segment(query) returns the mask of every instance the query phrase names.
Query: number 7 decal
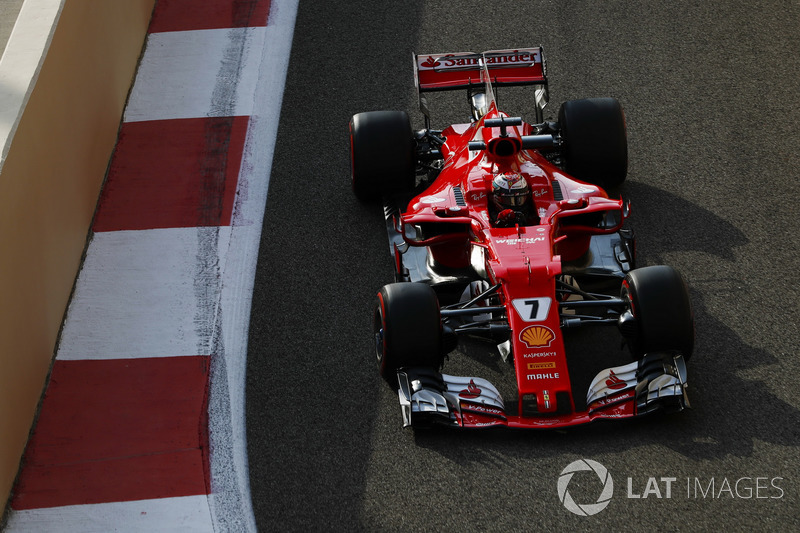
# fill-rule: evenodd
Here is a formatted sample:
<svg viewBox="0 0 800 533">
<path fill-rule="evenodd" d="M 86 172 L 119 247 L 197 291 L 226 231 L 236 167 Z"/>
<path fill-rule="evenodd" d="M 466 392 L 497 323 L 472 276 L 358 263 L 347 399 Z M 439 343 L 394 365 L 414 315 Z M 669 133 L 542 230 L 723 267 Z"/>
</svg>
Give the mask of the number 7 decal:
<svg viewBox="0 0 800 533">
<path fill-rule="evenodd" d="M 551 303 L 551 298 L 547 297 L 538 297 L 534 298 L 521 298 L 513 300 L 514 307 L 522 320 L 526 322 L 535 322 L 544 321 L 548 315 Z"/>
</svg>

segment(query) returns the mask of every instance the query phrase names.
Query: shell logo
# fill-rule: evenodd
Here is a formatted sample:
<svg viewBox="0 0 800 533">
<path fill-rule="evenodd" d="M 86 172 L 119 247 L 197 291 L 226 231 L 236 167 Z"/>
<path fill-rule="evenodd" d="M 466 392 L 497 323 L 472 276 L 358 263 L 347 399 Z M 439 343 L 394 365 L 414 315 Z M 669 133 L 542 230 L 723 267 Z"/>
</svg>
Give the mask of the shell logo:
<svg viewBox="0 0 800 533">
<path fill-rule="evenodd" d="M 520 334 L 520 340 L 525 343 L 528 348 L 533 348 L 548 347 L 556 336 L 551 329 L 547 327 L 539 325 L 526 327 Z"/>
</svg>

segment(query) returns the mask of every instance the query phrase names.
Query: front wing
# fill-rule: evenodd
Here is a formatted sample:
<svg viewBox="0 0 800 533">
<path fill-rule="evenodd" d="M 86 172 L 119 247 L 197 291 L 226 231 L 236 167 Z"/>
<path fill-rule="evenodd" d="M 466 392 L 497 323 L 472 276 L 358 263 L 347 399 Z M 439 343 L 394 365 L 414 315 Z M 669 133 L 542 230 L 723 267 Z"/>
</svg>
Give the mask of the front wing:
<svg viewBox="0 0 800 533">
<path fill-rule="evenodd" d="M 616 419 L 637 417 L 660 410 L 674 412 L 690 407 L 687 395 L 687 375 L 685 362 L 681 353 L 648 353 L 639 361 L 601 371 L 592 382 L 587 393 L 587 410 L 570 414 L 530 416 L 508 414 L 501 395 L 489 381 L 479 378 L 461 377 L 442 374 L 431 369 L 411 367 L 398 370 L 398 392 L 404 427 L 424 427 L 435 425 L 470 428 L 501 426 L 516 428 L 552 428 L 584 424 L 599 419 Z"/>
</svg>

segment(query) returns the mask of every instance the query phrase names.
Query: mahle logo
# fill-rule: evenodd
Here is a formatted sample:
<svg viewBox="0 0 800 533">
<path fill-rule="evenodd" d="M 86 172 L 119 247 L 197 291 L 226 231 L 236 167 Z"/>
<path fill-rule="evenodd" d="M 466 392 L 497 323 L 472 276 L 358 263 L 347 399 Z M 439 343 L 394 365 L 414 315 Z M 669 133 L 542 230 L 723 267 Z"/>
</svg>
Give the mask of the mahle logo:
<svg viewBox="0 0 800 533">
<path fill-rule="evenodd" d="M 561 472 L 557 486 L 559 498 L 566 509 L 575 514 L 582 516 L 590 516 L 598 513 L 607 507 L 613 495 L 613 481 L 611 476 L 606 468 L 598 462 L 587 459 L 580 459 L 571 463 Z M 568 486 L 575 473 L 581 471 L 593 471 L 598 477 L 603 485 L 601 492 L 595 503 L 587 503 L 579 504 L 574 501 L 568 490 Z"/>
</svg>

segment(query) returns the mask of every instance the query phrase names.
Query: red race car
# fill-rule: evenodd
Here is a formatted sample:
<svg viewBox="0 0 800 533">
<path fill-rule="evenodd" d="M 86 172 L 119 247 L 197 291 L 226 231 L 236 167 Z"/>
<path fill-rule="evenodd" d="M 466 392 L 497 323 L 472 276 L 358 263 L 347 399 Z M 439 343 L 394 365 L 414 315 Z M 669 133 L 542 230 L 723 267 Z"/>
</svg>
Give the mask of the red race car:
<svg viewBox="0 0 800 533">
<path fill-rule="evenodd" d="M 625 119 L 620 103 L 612 98 L 572 100 L 561 105 L 557 122 L 545 122 L 542 112 L 548 100 L 546 68 L 541 47 L 476 53 L 423 54 L 414 56 L 414 72 L 425 129 L 414 132 L 404 111 L 383 111 L 355 114 L 350 123 L 352 189 L 361 201 L 383 201 L 395 269 L 395 282 L 380 289 L 374 312 L 375 354 L 381 376 L 398 391 L 404 426 L 426 426 L 544 428 L 563 427 L 603 419 L 635 417 L 660 410 L 678 411 L 688 407 L 686 365 L 694 345 L 694 319 L 686 283 L 676 270 L 667 266 L 635 267 L 635 235 L 623 225 L 630 211 L 627 202 L 609 197 L 607 191 L 621 186 L 627 174 L 627 141 Z M 585 390 L 572 387 L 563 332 L 588 325 L 616 326 L 634 361 L 600 371 Z M 516 398 L 507 402 L 488 379 L 442 374 L 443 365 L 465 337 L 487 339 L 515 376 Z M 430 128 L 429 91 L 467 90 L 471 121 L 438 130 Z M 535 124 L 500 111 L 494 94 L 502 86 L 532 86 Z"/>
</svg>

